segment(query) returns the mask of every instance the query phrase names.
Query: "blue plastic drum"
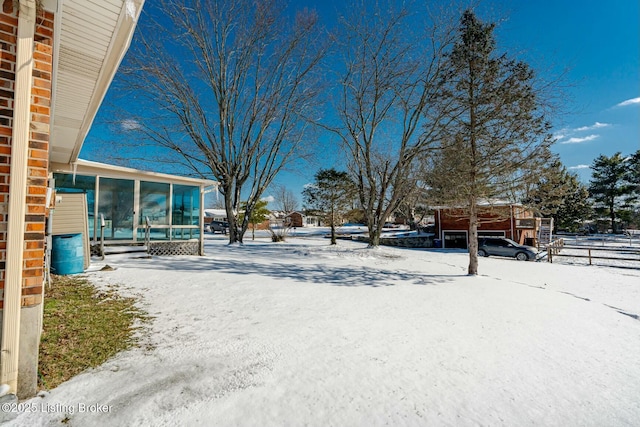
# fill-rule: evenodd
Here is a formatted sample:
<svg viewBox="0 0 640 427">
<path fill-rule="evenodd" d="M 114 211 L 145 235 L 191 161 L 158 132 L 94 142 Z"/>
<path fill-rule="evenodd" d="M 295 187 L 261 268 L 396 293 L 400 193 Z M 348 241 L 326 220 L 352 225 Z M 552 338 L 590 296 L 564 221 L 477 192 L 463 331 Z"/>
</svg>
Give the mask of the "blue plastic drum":
<svg viewBox="0 0 640 427">
<path fill-rule="evenodd" d="M 82 234 L 66 234 L 64 235 L 54 235 L 52 238 L 52 248 L 51 273 L 59 275 L 66 275 L 80 273 L 84 272 L 84 254 Z"/>
</svg>

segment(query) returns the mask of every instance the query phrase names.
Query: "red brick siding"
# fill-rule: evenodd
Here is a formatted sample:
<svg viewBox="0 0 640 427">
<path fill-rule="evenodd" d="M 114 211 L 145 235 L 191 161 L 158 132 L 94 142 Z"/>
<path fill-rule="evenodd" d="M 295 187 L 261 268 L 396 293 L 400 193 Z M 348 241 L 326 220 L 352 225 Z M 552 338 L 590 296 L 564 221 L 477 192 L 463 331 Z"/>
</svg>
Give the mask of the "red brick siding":
<svg viewBox="0 0 640 427">
<path fill-rule="evenodd" d="M 49 12 L 40 13 L 37 19 L 34 49 L 33 87 L 31 95 L 31 130 L 29 139 L 25 237 L 25 244 L 23 250 L 23 279 L 22 306 L 40 305 L 44 275 L 46 200 L 49 149 L 53 34 L 54 15 Z M 17 18 L 9 1 L 3 1 L 3 10 L 0 14 L 0 289 L 4 289 L 6 252 L 7 208 L 9 187 L 15 81 Z M 0 309 L 3 300 L 0 296 Z"/>
</svg>

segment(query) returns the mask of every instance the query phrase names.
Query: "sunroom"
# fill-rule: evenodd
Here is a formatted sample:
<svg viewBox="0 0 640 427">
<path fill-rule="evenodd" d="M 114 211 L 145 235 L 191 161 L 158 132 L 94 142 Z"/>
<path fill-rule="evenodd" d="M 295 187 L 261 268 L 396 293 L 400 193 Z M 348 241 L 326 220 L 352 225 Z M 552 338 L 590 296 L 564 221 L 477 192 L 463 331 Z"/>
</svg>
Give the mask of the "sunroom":
<svg viewBox="0 0 640 427">
<path fill-rule="evenodd" d="M 51 169 L 55 182 L 56 202 L 60 203 L 65 199 L 65 195 L 84 194 L 82 205 L 86 206 L 86 238 L 90 243 L 92 253 L 99 253 L 99 248 L 113 246 L 149 245 L 147 251 L 152 254 L 180 254 L 203 255 L 203 219 L 205 193 L 215 190 L 218 182 L 144 171 L 79 159 L 71 164 L 51 163 Z M 55 208 L 52 219 L 53 226 L 65 221 L 64 214 L 57 214 Z"/>
</svg>

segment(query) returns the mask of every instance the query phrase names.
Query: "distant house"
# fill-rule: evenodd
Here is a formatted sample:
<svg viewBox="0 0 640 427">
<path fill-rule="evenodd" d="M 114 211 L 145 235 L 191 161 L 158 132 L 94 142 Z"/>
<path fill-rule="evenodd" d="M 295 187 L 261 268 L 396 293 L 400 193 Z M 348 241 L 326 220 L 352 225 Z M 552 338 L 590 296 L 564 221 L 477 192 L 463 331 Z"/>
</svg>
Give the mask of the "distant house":
<svg viewBox="0 0 640 427">
<path fill-rule="evenodd" d="M 324 225 L 324 223 L 322 217 L 315 215 L 306 215 L 305 218 L 305 226 L 315 227 L 319 227 Z"/>
<path fill-rule="evenodd" d="M 549 220 L 541 218 L 535 218 L 533 211 L 520 204 L 501 201 L 493 201 L 491 202 L 482 202 L 479 208 L 478 236 L 497 236 L 509 238 L 520 243 L 535 246 L 550 240 Z M 436 238 L 440 239 L 444 248 L 458 248 L 467 249 L 469 240 L 468 234 L 469 226 L 469 217 L 463 209 L 455 207 L 435 207 L 435 230 Z"/>
<path fill-rule="evenodd" d="M 306 220 L 306 216 L 299 212 L 292 212 L 288 213 L 281 211 L 271 211 L 269 217 L 269 223 L 270 227 L 304 227 Z"/>
<path fill-rule="evenodd" d="M 216 221 L 227 222 L 227 214 L 225 209 L 204 209 L 204 220 L 205 224 L 209 223 L 212 221 Z"/>
<path fill-rule="evenodd" d="M 303 214 L 299 212 L 291 212 L 284 217 L 284 224 L 289 227 L 303 227 L 305 223 L 305 218 Z"/>
</svg>

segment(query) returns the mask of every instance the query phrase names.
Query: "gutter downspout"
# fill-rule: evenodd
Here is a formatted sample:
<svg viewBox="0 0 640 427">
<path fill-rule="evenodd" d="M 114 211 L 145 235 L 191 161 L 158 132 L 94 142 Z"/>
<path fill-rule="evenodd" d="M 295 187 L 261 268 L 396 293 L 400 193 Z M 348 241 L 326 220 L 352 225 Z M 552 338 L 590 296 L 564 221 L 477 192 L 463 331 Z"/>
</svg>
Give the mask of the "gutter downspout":
<svg viewBox="0 0 640 427">
<path fill-rule="evenodd" d="M 16 75 L 15 82 L 10 183 L 9 192 L 5 281 L 2 331 L 0 384 L 7 384 L 10 388 L 10 393 L 17 394 L 21 305 L 23 270 L 23 259 L 28 168 L 29 134 L 34 42 L 36 7 L 35 0 L 20 0 L 17 35 L 16 54 Z"/>
</svg>

